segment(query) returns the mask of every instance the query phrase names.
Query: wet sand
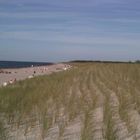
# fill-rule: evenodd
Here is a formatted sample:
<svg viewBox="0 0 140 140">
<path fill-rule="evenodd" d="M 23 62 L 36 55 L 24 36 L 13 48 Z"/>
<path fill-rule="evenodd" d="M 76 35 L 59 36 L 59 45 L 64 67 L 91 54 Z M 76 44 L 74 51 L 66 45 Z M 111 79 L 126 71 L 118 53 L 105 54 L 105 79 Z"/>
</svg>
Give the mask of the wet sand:
<svg viewBox="0 0 140 140">
<path fill-rule="evenodd" d="M 22 80 L 34 77 L 34 76 L 43 75 L 47 74 L 47 75 L 52 73 L 53 72 L 57 72 L 69 69 L 70 67 L 69 65 L 61 63 L 57 64 L 56 64 L 44 66 L 38 66 L 25 68 L 21 68 L 7 69 L 0 69 L 0 86 L 4 86 L 5 83 L 10 84 L 10 83 L 14 83 L 16 81 Z"/>
</svg>

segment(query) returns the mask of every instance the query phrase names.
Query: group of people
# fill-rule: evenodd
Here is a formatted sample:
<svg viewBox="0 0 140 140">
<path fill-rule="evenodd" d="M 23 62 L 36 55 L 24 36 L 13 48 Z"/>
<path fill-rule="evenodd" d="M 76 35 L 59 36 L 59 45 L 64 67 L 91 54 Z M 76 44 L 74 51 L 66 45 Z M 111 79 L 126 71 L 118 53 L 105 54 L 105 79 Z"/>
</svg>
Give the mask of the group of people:
<svg viewBox="0 0 140 140">
<path fill-rule="evenodd" d="M 5 71 L 1 69 L 0 68 L 0 73 L 9 74 L 11 74 L 11 72 Z"/>
</svg>

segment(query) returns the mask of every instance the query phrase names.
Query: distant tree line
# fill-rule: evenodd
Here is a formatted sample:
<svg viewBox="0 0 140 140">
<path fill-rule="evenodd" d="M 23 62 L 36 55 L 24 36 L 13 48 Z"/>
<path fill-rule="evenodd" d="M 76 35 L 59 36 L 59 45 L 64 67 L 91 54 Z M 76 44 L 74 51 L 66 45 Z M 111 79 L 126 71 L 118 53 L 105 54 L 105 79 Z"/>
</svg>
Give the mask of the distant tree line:
<svg viewBox="0 0 140 140">
<path fill-rule="evenodd" d="M 136 60 L 135 63 L 140 63 L 140 60 Z"/>
<path fill-rule="evenodd" d="M 126 61 L 105 61 L 97 60 L 98 61 L 91 60 L 72 60 L 74 61 L 70 61 L 70 63 L 93 63 L 91 62 L 96 63 L 140 63 L 140 60 L 132 61 L 124 62 Z"/>
</svg>

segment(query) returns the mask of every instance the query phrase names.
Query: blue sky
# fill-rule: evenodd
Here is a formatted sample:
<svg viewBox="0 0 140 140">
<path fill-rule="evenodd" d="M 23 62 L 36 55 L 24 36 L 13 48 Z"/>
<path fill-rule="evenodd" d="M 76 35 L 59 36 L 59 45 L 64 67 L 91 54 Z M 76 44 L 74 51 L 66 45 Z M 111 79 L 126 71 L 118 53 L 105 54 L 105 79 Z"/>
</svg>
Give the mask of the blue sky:
<svg viewBox="0 0 140 140">
<path fill-rule="evenodd" d="M 99 60 L 120 60 L 124 61 L 135 60 L 140 59 L 140 0 L 0 0 L 0 60 L 8 60 L 31 61 L 55 61 L 53 62 L 72 60 L 76 59 Z"/>
</svg>

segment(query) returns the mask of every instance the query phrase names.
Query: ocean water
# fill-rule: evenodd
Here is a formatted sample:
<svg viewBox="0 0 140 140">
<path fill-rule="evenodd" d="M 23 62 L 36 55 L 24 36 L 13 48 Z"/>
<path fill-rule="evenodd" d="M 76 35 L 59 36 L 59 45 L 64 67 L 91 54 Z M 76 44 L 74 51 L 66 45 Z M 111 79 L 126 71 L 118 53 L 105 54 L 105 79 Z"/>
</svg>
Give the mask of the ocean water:
<svg viewBox="0 0 140 140">
<path fill-rule="evenodd" d="M 44 62 L 26 62 L 12 61 L 0 61 L 0 68 L 18 68 L 31 67 L 33 64 L 33 66 L 37 66 L 50 65 L 54 63 Z"/>
</svg>

